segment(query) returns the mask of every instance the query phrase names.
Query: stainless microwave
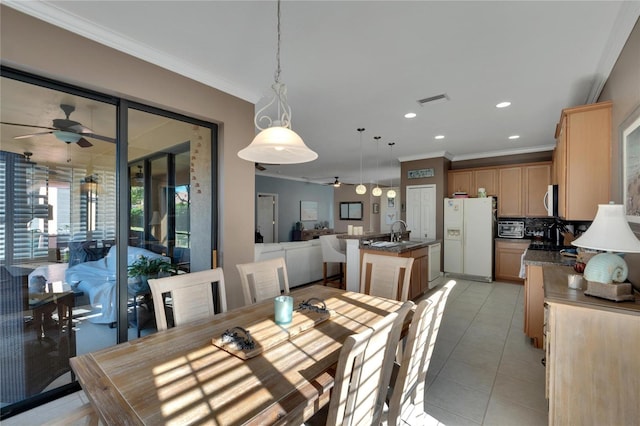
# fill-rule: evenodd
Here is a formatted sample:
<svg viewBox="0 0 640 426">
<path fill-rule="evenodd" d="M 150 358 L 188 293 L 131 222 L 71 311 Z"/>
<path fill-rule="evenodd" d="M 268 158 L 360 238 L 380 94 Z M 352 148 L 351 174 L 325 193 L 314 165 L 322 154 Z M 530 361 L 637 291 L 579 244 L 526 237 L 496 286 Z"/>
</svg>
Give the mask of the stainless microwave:
<svg viewBox="0 0 640 426">
<path fill-rule="evenodd" d="M 548 189 L 544 197 L 544 205 L 547 211 L 547 215 L 553 217 L 558 217 L 558 184 L 548 185 Z"/>
</svg>

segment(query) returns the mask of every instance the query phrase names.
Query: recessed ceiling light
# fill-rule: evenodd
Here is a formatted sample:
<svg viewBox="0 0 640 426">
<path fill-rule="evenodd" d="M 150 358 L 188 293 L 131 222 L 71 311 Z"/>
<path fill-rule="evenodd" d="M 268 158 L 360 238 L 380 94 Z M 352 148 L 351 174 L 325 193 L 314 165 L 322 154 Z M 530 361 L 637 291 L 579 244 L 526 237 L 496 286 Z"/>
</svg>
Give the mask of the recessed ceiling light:
<svg viewBox="0 0 640 426">
<path fill-rule="evenodd" d="M 508 139 L 513 140 L 519 139 L 521 137 L 518 135 L 512 135 L 508 137 Z"/>
<path fill-rule="evenodd" d="M 410 112 L 406 114 L 405 113 L 404 117 L 409 119 L 414 118 L 418 115 L 417 114 L 412 112 Z"/>
<path fill-rule="evenodd" d="M 443 135 L 438 135 L 434 137 L 434 139 L 439 140 L 443 139 L 446 137 Z"/>
<path fill-rule="evenodd" d="M 511 102 L 507 101 L 504 101 L 499 103 L 495 106 L 498 108 L 503 108 L 507 107 L 511 105 Z"/>
</svg>

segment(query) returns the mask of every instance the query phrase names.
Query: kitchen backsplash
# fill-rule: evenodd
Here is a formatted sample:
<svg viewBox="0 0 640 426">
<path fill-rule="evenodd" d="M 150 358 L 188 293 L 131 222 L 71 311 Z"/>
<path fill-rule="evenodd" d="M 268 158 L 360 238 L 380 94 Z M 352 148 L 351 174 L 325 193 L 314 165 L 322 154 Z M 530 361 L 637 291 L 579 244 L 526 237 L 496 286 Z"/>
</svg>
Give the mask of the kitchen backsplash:
<svg viewBox="0 0 640 426">
<path fill-rule="evenodd" d="M 568 245 L 570 241 L 576 238 L 585 231 L 591 223 L 590 221 L 564 221 L 553 217 L 543 218 L 509 217 L 511 218 L 500 218 L 501 221 L 505 220 L 514 221 L 523 221 L 525 224 L 525 238 L 542 241 L 556 245 Z"/>
</svg>

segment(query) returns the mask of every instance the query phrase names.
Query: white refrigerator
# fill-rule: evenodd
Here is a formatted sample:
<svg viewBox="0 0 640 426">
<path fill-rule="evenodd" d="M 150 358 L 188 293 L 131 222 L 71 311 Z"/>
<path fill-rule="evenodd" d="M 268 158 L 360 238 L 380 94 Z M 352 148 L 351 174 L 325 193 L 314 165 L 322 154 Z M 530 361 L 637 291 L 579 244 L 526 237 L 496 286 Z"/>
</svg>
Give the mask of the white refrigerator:
<svg viewBox="0 0 640 426">
<path fill-rule="evenodd" d="M 469 279 L 493 282 L 493 268 L 496 200 L 492 197 L 485 198 L 444 198 L 444 273 L 463 275 Z"/>
</svg>

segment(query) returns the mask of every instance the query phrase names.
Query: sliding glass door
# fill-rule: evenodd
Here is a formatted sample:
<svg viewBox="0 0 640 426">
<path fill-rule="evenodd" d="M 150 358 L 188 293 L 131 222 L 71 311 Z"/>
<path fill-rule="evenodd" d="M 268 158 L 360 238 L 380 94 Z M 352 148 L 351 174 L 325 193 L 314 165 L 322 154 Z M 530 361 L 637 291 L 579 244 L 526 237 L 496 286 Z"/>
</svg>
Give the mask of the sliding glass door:
<svg viewBox="0 0 640 426">
<path fill-rule="evenodd" d="M 2 418 L 54 397 L 62 389 L 77 386 L 69 364 L 69 358 L 155 332 L 155 317 L 150 293 L 136 274 L 129 275 L 129 266 L 142 256 L 164 258 L 182 272 L 211 268 L 211 250 L 215 248 L 215 126 L 175 114 L 46 80 L 4 68 L 0 82 L 0 280 L 0 403 Z M 126 128 L 126 139 L 118 138 L 118 128 Z M 129 198 L 121 200 L 122 186 Z M 202 252 L 194 259 L 192 249 Z"/>
</svg>

